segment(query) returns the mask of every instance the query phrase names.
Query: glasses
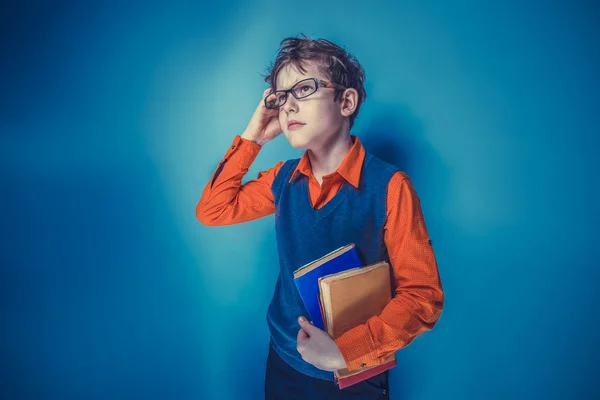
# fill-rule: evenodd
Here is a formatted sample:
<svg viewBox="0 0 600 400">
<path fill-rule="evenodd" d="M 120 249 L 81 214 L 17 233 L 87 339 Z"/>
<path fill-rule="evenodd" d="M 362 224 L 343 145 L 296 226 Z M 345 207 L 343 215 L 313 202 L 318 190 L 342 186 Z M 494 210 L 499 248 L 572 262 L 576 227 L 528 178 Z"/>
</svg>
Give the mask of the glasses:
<svg viewBox="0 0 600 400">
<path fill-rule="evenodd" d="M 277 90 L 266 96 L 264 100 L 267 109 L 277 109 L 284 105 L 287 100 L 288 92 L 292 94 L 297 99 L 305 98 L 313 94 L 318 90 L 320 86 L 326 88 L 336 88 L 344 90 L 347 88 L 339 84 L 320 79 L 313 78 L 309 78 L 297 82 L 292 88 L 284 90 Z"/>
</svg>

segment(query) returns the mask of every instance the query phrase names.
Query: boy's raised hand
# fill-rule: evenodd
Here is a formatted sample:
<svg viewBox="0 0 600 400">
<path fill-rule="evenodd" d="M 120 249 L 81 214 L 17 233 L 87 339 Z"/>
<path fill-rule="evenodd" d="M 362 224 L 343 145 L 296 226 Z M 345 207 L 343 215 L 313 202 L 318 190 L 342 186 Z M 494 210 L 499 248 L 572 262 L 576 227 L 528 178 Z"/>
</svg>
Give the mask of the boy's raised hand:
<svg viewBox="0 0 600 400">
<path fill-rule="evenodd" d="M 268 88 L 263 92 L 263 95 L 247 127 L 241 136 L 241 137 L 255 142 L 262 146 L 282 133 L 282 130 L 279 121 L 279 109 L 267 109 L 264 103 L 264 97 L 268 95 L 271 90 L 272 89 Z"/>
</svg>

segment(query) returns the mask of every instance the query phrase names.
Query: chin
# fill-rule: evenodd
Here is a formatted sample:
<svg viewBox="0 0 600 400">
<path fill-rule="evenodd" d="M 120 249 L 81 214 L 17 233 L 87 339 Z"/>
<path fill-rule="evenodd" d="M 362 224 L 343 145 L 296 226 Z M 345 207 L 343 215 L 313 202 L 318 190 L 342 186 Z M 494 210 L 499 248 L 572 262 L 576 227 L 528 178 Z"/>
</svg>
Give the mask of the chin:
<svg viewBox="0 0 600 400">
<path fill-rule="evenodd" d="M 299 132 L 290 132 L 286 134 L 288 141 L 293 148 L 304 149 L 309 149 L 312 138 L 310 135 L 303 134 Z"/>
</svg>

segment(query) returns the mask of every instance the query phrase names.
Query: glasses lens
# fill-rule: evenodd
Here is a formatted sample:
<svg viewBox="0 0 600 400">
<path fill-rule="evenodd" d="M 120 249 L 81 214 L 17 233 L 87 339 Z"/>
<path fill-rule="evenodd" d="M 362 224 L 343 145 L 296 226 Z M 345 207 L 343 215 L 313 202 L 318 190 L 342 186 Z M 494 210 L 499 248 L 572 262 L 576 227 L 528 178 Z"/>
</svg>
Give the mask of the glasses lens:
<svg viewBox="0 0 600 400">
<path fill-rule="evenodd" d="M 277 108 L 284 104 L 286 100 L 287 93 L 282 91 L 277 91 L 268 95 L 266 99 L 267 107 L 268 108 L 272 109 Z"/>
<path fill-rule="evenodd" d="M 316 85 L 313 79 L 302 81 L 297 83 L 292 89 L 295 95 L 295 97 L 300 98 L 306 97 L 314 93 L 317 89 Z M 288 93 L 284 91 L 277 91 L 267 96 L 266 100 L 267 108 L 273 109 L 278 108 L 284 104 L 287 99 Z"/>
<path fill-rule="evenodd" d="M 315 81 L 311 79 L 307 80 L 305 80 L 297 83 L 293 88 L 296 97 L 301 98 L 308 96 L 312 94 L 316 91 L 316 88 Z"/>
</svg>

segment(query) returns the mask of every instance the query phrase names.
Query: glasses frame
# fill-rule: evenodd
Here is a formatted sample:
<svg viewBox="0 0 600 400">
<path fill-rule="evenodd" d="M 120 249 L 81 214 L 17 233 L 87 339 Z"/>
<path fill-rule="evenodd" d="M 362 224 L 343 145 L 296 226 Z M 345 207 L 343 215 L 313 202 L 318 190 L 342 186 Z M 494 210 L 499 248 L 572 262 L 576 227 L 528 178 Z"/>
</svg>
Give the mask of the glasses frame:
<svg viewBox="0 0 600 400">
<path fill-rule="evenodd" d="M 338 89 L 342 89 L 343 90 L 347 89 L 345 86 L 329 81 L 322 79 L 312 78 L 308 78 L 297 82 L 291 88 L 287 89 L 283 89 L 270 92 L 264 99 L 265 107 L 268 109 L 280 109 L 287 101 L 287 97 L 283 103 L 278 106 L 274 107 L 270 107 L 268 101 L 267 103 L 267 98 L 273 94 L 278 92 L 291 93 L 297 100 L 302 99 L 311 96 L 319 90 L 319 87 Z M 316 87 L 314 92 L 306 96 L 298 97 L 295 93 L 294 88 L 298 85 L 309 80 L 314 81 Z"/>
</svg>

